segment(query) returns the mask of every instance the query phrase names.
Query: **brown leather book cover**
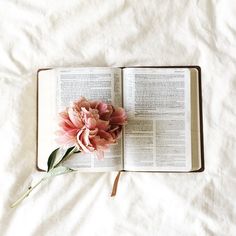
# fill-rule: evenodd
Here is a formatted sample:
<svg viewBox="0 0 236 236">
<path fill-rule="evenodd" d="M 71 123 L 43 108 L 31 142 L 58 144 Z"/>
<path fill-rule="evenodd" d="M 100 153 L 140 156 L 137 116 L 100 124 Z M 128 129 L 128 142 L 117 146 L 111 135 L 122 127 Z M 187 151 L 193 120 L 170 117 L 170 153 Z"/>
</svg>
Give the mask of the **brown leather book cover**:
<svg viewBox="0 0 236 236">
<path fill-rule="evenodd" d="M 201 70 L 200 66 L 195 65 L 177 66 L 150 66 L 144 65 L 146 66 L 134 66 L 116 67 L 119 68 L 123 69 L 126 68 L 168 68 L 192 68 L 197 69 L 198 73 L 198 78 L 199 92 L 198 90 L 199 96 L 199 110 L 200 134 L 200 139 L 201 157 L 201 168 L 198 170 L 189 172 L 189 173 L 196 172 L 203 172 L 205 169 L 204 153 L 203 126 L 202 107 L 202 91 L 201 74 Z M 39 94 L 38 91 L 38 87 L 39 75 L 40 71 L 42 71 L 54 69 L 55 68 L 39 68 L 37 72 L 37 110 L 36 117 L 37 115 L 36 139 L 36 169 L 39 171 L 45 171 L 41 169 L 40 169 L 37 164 L 38 162 L 38 98 Z M 148 172 L 152 173 L 157 171 L 148 171 Z M 175 173 L 175 171 L 172 171 L 172 173 Z M 162 173 L 164 172 L 166 171 L 162 171 Z M 139 172 L 143 172 L 142 171 L 139 171 Z M 124 169 L 122 172 L 124 171 L 125 173 Z M 147 171 L 143 171 L 144 172 L 146 172 Z"/>
</svg>

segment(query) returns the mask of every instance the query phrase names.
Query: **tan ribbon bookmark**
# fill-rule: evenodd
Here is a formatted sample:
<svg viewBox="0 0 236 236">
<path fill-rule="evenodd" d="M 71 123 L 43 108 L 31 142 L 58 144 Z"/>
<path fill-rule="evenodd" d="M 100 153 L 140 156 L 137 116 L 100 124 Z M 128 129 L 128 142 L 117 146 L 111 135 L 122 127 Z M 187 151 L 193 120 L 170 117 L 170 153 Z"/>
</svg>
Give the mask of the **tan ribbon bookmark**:
<svg viewBox="0 0 236 236">
<path fill-rule="evenodd" d="M 119 171 L 114 181 L 112 190 L 111 197 L 114 197 L 116 194 L 118 186 L 119 178 L 122 171 Z"/>
</svg>

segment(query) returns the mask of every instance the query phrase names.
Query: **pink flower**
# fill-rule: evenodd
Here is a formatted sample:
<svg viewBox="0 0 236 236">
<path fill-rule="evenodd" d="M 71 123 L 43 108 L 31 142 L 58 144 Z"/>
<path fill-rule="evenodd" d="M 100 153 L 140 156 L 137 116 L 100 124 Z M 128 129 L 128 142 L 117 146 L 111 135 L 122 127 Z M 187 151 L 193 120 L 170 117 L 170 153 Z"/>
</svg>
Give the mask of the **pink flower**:
<svg viewBox="0 0 236 236">
<path fill-rule="evenodd" d="M 59 123 L 60 129 L 57 133 L 58 136 L 57 141 L 60 144 L 66 146 L 76 146 L 82 151 L 86 153 L 96 152 L 98 158 L 102 158 L 105 150 L 109 148 L 110 144 L 116 143 L 117 139 L 118 139 L 122 129 L 122 127 L 127 121 L 127 116 L 124 109 L 120 107 L 116 108 L 109 104 L 103 102 L 97 101 L 89 101 L 82 97 L 77 101 L 76 101 L 69 107 L 64 111 L 59 114 L 60 118 L 60 122 Z"/>
</svg>

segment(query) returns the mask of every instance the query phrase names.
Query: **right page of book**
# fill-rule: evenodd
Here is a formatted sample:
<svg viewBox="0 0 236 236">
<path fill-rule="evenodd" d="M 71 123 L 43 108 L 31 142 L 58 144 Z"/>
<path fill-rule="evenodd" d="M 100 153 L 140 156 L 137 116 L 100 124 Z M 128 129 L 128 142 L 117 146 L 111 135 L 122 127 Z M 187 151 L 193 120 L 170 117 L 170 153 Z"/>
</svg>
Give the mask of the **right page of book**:
<svg viewBox="0 0 236 236">
<path fill-rule="evenodd" d="M 125 68 L 123 71 L 123 98 L 124 106 L 128 114 L 128 124 L 125 128 L 124 135 L 124 169 L 131 171 L 190 171 L 192 167 L 191 148 L 191 124 L 190 79 L 190 70 L 187 68 Z"/>
</svg>

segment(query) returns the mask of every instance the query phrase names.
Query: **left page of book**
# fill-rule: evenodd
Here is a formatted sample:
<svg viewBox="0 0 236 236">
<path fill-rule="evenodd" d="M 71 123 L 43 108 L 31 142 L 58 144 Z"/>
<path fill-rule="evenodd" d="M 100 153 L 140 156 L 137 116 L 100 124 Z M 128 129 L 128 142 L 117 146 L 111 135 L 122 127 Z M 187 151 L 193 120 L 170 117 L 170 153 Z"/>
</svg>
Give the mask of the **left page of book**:
<svg viewBox="0 0 236 236">
<path fill-rule="evenodd" d="M 38 85 L 38 168 L 45 170 L 47 167 L 47 159 L 52 150 L 59 146 L 55 143 L 55 131 L 58 129 L 57 124 L 57 114 L 64 109 L 73 101 L 82 96 L 92 100 L 101 100 L 118 106 L 122 106 L 122 93 L 121 68 L 112 68 L 92 67 L 90 68 L 61 68 L 49 70 L 44 70 L 39 72 Z M 64 164 L 82 171 L 101 172 L 123 170 L 123 160 L 122 139 L 120 139 L 117 144 L 112 145 L 109 151 L 105 152 L 104 159 L 98 160 L 95 154 L 87 154 L 81 153 L 75 154 Z"/>
</svg>

